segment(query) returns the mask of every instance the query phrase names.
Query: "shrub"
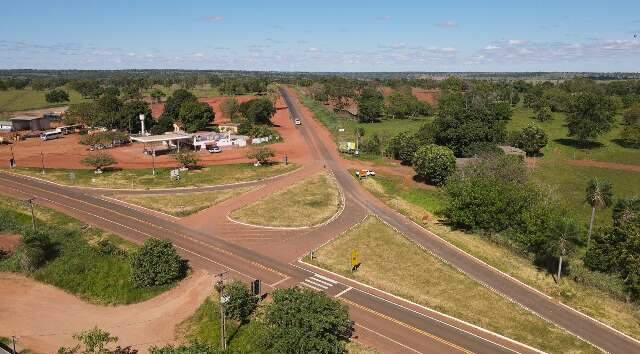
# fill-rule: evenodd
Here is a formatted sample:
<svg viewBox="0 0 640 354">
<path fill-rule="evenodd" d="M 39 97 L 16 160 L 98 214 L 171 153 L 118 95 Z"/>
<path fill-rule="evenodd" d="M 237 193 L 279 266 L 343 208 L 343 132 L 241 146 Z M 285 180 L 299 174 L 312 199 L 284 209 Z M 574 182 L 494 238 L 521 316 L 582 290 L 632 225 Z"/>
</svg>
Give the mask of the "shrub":
<svg viewBox="0 0 640 354">
<path fill-rule="evenodd" d="M 433 144 L 420 147 L 415 153 L 413 160 L 414 169 L 418 175 L 430 183 L 438 185 L 443 184 L 446 180 L 455 170 L 455 165 L 456 161 L 453 152 L 449 148 L 440 146 Z"/>
<path fill-rule="evenodd" d="M 229 297 L 228 301 L 224 304 L 226 315 L 230 318 L 243 322 L 254 312 L 258 302 L 258 297 L 252 294 L 244 283 L 239 281 L 235 281 L 225 286 L 224 290 L 224 294 Z"/>
<path fill-rule="evenodd" d="M 104 152 L 97 152 L 89 155 L 84 158 L 81 162 L 84 164 L 95 168 L 96 172 L 100 172 L 103 168 L 115 164 L 116 160 L 109 154 Z"/>
<path fill-rule="evenodd" d="M 215 346 L 197 342 L 189 344 L 185 344 L 177 346 L 171 345 L 167 345 L 163 347 L 158 347 L 152 346 L 149 350 L 151 354 L 213 354 L 223 353 L 223 351 Z"/>
<path fill-rule="evenodd" d="M 542 148 L 546 146 L 548 142 L 548 137 L 544 130 L 540 128 L 536 125 L 534 123 L 530 123 L 527 127 L 523 128 L 520 132 L 518 132 L 514 135 L 513 144 L 517 147 L 525 151 L 529 155 L 538 154 Z"/>
<path fill-rule="evenodd" d="M 69 96 L 67 92 L 63 90 L 59 89 L 55 89 L 50 91 L 45 94 L 45 98 L 48 103 L 57 103 L 69 101 Z"/>
<path fill-rule="evenodd" d="M 270 158 L 275 157 L 275 153 L 271 148 L 265 147 L 257 147 L 259 148 L 255 148 L 248 153 L 247 157 L 251 159 L 255 159 L 259 164 L 266 164 L 270 162 Z"/>
<path fill-rule="evenodd" d="M 32 272 L 42 266 L 46 260 L 52 245 L 51 241 L 48 235 L 42 232 L 36 231 L 34 232 L 28 232 L 23 235 L 21 244 L 16 251 L 16 257 L 19 269 L 24 272 Z"/>
<path fill-rule="evenodd" d="M 550 107 L 546 106 L 542 106 L 538 108 L 537 108 L 535 113 L 537 114 L 535 116 L 538 121 L 543 122 L 544 122 L 548 121 L 552 119 L 552 111 Z"/>
<path fill-rule="evenodd" d="M 147 287 L 171 284 L 179 280 L 185 276 L 186 270 L 186 266 L 185 262 L 177 253 L 171 242 L 166 240 L 161 240 L 154 238 L 150 238 L 145 241 L 142 247 L 134 252 L 130 258 L 132 283 L 137 287 Z"/>
<path fill-rule="evenodd" d="M 362 142 L 360 146 L 360 150 L 364 153 L 374 155 L 379 155 L 381 151 L 381 145 L 382 145 L 379 137 L 376 133 L 374 135 L 366 139 Z"/>
<path fill-rule="evenodd" d="M 187 169 L 196 167 L 198 163 L 199 159 L 196 153 L 191 150 L 183 149 L 179 151 L 176 151 L 173 156 L 176 161 L 182 166 Z"/>
</svg>

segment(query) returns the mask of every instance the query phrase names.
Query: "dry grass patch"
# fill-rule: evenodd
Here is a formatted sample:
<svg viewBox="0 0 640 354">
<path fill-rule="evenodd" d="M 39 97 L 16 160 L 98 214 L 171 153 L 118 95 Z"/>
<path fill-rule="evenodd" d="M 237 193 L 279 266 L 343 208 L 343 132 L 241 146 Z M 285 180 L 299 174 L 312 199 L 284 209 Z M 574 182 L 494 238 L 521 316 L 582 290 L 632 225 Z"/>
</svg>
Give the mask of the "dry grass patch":
<svg viewBox="0 0 640 354">
<path fill-rule="evenodd" d="M 256 225 L 282 227 L 296 227 L 317 225 L 331 218 L 338 210 L 340 206 L 340 198 L 337 186 L 333 178 L 323 173 L 308 178 L 285 189 L 235 211 L 230 214 L 233 219 L 243 222 Z"/>
<path fill-rule="evenodd" d="M 362 223 L 317 251 L 313 263 L 322 267 L 368 284 L 491 330 L 545 351 L 559 353 L 598 352 L 595 348 L 566 332 L 507 300 L 424 251 L 378 219 L 370 216 Z M 351 273 L 350 255 L 353 249 L 357 250 L 362 264 L 357 272 Z"/>
<path fill-rule="evenodd" d="M 363 182 L 363 186 L 390 206 L 450 243 L 490 265 L 539 290 L 552 297 L 560 299 L 562 302 L 620 330 L 636 338 L 640 338 L 640 306 L 614 298 L 605 291 L 578 283 L 568 278 L 564 278 L 562 287 L 558 286 L 550 274 L 533 266 L 530 259 L 524 257 L 480 235 L 466 233 L 461 231 L 453 230 L 449 227 L 440 223 L 433 217 L 429 218 L 429 222 L 423 223 L 424 215 L 430 215 L 428 211 L 397 196 L 389 195 L 379 183 L 371 178 Z"/>
<path fill-rule="evenodd" d="M 248 187 L 244 188 L 237 188 L 206 192 L 191 193 L 169 194 L 124 195 L 120 195 L 116 196 L 117 199 L 171 215 L 179 217 L 187 216 L 208 208 L 229 199 L 245 193 L 253 188 Z"/>
</svg>

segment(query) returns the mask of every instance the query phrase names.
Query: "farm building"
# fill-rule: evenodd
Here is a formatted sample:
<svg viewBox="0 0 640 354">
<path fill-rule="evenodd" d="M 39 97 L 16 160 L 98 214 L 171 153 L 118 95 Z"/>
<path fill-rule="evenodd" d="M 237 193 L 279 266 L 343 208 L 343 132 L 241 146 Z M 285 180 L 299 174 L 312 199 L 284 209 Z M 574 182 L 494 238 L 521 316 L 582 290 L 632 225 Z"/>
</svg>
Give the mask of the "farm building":
<svg viewBox="0 0 640 354">
<path fill-rule="evenodd" d="M 44 131 L 50 129 L 51 119 L 47 116 L 17 116 L 10 119 L 13 131 L 22 131 L 26 130 L 35 131 Z"/>
</svg>

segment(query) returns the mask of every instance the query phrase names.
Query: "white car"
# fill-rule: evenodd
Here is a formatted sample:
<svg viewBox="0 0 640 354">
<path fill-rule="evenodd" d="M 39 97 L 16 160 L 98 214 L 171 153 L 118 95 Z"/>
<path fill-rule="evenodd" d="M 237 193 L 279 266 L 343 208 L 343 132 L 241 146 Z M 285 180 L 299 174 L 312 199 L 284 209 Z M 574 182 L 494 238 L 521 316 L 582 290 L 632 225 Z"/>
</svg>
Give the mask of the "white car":
<svg viewBox="0 0 640 354">
<path fill-rule="evenodd" d="M 222 152 L 222 149 L 221 148 L 217 146 L 213 146 L 213 147 L 208 148 L 208 152 L 211 153 L 218 153 Z"/>
<path fill-rule="evenodd" d="M 374 170 L 363 170 L 364 172 L 363 176 L 375 176 L 376 174 Z M 360 170 L 359 170 L 355 172 L 355 175 L 359 177 L 360 177 Z"/>
<path fill-rule="evenodd" d="M 294 119 L 295 125 L 300 125 L 302 124 L 300 119 L 296 118 L 295 121 Z"/>
</svg>

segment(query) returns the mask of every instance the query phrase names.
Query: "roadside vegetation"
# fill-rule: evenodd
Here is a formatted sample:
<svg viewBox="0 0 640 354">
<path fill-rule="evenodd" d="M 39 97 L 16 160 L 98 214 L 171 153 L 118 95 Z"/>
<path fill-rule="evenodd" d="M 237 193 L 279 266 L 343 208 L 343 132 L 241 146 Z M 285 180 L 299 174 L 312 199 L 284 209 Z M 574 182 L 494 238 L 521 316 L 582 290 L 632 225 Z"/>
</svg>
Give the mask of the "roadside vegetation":
<svg viewBox="0 0 640 354">
<path fill-rule="evenodd" d="M 93 303 L 106 304 L 130 304 L 148 299 L 168 289 L 184 276 L 186 270 L 184 262 L 179 258 L 170 244 L 162 246 L 164 250 L 160 254 L 156 252 L 152 262 L 144 260 L 147 249 L 153 246 L 146 244 L 141 248 L 101 230 L 90 227 L 60 213 L 38 206 L 36 208 L 36 232 L 32 229 L 30 212 L 22 202 L 2 197 L 0 201 L 0 237 L 7 232 L 21 235 L 21 241 L 14 253 L 3 255 L 0 259 L 0 271 L 17 272 L 65 290 Z M 165 272 L 168 267 L 174 267 L 179 262 L 179 272 Z M 153 262 L 160 262 L 160 266 L 151 269 Z M 168 255 L 168 258 L 158 257 L 160 255 Z M 151 284 L 145 281 L 152 278 Z M 145 268 L 136 265 L 145 264 Z"/>
<path fill-rule="evenodd" d="M 334 179 L 325 174 L 321 173 L 301 181 L 283 190 L 274 193 L 260 200 L 232 212 L 229 216 L 238 221 L 255 225 L 281 227 L 296 227 L 317 225 L 331 218 L 340 209 L 340 198 L 338 189 Z"/>
<path fill-rule="evenodd" d="M 168 194 L 120 195 L 115 196 L 117 199 L 171 215 L 179 217 L 183 217 L 193 214 L 229 199 L 245 193 L 252 188 L 234 188 L 216 191 L 192 193 Z"/>
<path fill-rule="evenodd" d="M 597 349 L 505 299 L 432 256 L 418 247 L 375 217 L 370 216 L 362 223 L 316 251 L 314 259 L 307 261 L 324 268 L 365 283 L 496 332 L 545 351 L 556 353 L 579 352 L 586 352 L 598 353 Z M 351 250 L 357 250 L 361 264 L 357 271 L 351 272 Z"/>
<path fill-rule="evenodd" d="M 46 173 L 42 175 L 42 170 L 35 168 L 17 168 L 10 171 L 40 178 L 66 185 L 120 189 L 146 189 L 205 186 L 245 182 L 273 177 L 297 169 L 300 165 L 275 163 L 267 165 L 256 167 L 251 164 L 237 164 L 219 165 L 197 168 L 181 172 L 179 180 L 172 180 L 170 176 L 171 168 L 156 168 L 156 175 L 154 176 L 151 169 L 104 169 L 101 174 L 95 174 L 93 170 L 83 169 L 46 169 Z"/>
</svg>

